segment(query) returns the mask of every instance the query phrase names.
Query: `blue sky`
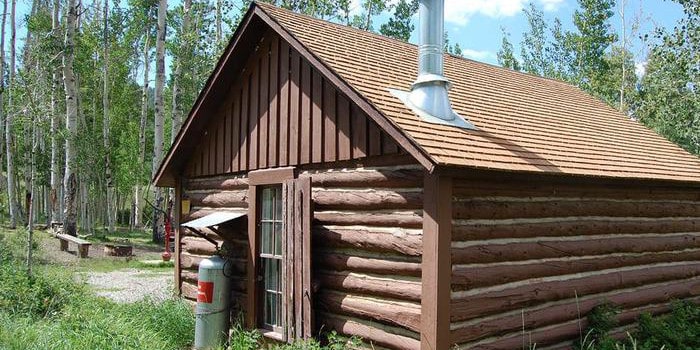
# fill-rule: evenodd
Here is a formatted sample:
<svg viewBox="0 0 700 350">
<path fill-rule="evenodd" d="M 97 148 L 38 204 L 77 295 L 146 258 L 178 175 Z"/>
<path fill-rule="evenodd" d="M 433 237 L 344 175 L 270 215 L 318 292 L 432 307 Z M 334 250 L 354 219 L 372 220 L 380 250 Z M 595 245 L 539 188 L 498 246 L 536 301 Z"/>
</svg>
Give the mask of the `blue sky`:
<svg viewBox="0 0 700 350">
<path fill-rule="evenodd" d="M 453 41 L 458 42 L 465 51 L 465 55 L 476 60 L 492 63 L 496 63 L 496 55 L 501 43 L 501 26 L 505 27 L 510 33 L 516 52 L 520 51 L 521 34 L 527 30 L 527 23 L 522 8 L 528 4 L 526 0 L 446 0 L 446 20 L 445 27 Z M 646 45 L 638 37 L 653 30 L 657 26 L 672 28 L 683 15 L 681 6 L 673 2 L 660 0 L 627 0 L 625 6 L 625 15 L 627 24 L 628 40 L 639 64 L 643 63 L 646 56 Z M 534 0 L 536 5 L 544 11 L 547 22 L 552 23 L 558 16 L 566 28 L 573 30 L 572 15 L 578 7 L 576 0 Z M 613 21 L 614 28 L 621 37 L 621 6 L 618 2 Z M 636 34 L 629 33 L 633 22 L 640 23 Z"/>
<path fill-rule="evenodd" d="M 523 10 L 530 0 L 445 0 L 445 28 L 448 32 L 452 43 L 459 43 L 463 50 L 464 55 L 472 59 L 493 64 L 497 64 L 496 54 L 501 44 L 501 27 L 505 27 L 510 34 L 517 53 L 519 53 L 522 33 L 527 30 L 527 24 Z M 626 0 L 625 9 L 628 32 L 634 22 L 640 23 L 636 34 L 628 34 L 629 41 L 637 62 L 639 72 L 642 72 L 647 50 L 645 44 L 638 39 L 639 35 L 651 32 L 655 26 L 671 28 L 683 15 L 681 6 L 671 1 L 657 0 Z M 576 0 L 533 0 L 538 7 L 544 10 L 547 22 L 551 24 L 556 17 L 560 18 L 566 29 L 573 29 L 572 16 L 578 6 Z M 21 46 L 26 33 L 26 26 L 24 19 L 31 5 L 31 0 L 18 0 L 17 20 L 19 24 L 18 31 L 18 46 Z M 619 36 L 621 32 L 620 3 L 618 3 L 613 25 Z M 353 0 L 353 8 L 359 12 L 359 0 Z M 181 2 L 170 0 L 169 7 L 173 7 Z M 6 44 L 9 45 L 9 25 L 8 23 Z M 380 22 L 386 18 L 377 18 L 376 21 Z M 234 6 L 238 5 L 238 1 L 234 1 Z M 86 5 L 92 2 L 85 0 Z M 392 3 L 397 0 L 387 0 Z"/>
</svg>

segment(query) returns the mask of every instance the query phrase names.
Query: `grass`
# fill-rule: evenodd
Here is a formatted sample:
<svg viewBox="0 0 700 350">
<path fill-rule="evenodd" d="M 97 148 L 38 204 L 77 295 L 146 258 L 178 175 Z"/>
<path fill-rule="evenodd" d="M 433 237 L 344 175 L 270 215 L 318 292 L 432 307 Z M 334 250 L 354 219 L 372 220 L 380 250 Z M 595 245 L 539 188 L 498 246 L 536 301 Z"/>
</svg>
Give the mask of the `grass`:
<svg viewBox="0 0 700 350">
<path fill-rule="evenodd" d="M 55 266 L 35 266 L 33 275 L 29 276 L 22 262 L 23 249 L 22 234 L 9 234 L 3 231 L 0 235 L 0 350 L 43 349 L 69 350 L 92 349 L 144 349 L 148 350 L 185 349 L 191 347 L 194 331 L 194 316 L 190 304 L 180 300 L 171 300 L 156 303 L 148 300 L 130 304 L 119 304 L 97 296 L 84 284 L 75 281 L 72 270 L 62 269 Z"/>
<path fill-rule="evenodd" d="M 94 234 L 87 237 L 88 240 L 93 242 L 100 243 L 129 244 L 139 247 L 158 250 L 163 248 L 163 243 L 153 243 L 151 233 L 143 230 L 130 230 L 123 228 L 117 228 L 114 233 L 108 233 L 105 229 L 100 233 Z"/>
<path fill-rule="evenodd" d="M 90 349 L 153 350 L 187 349 L 192 346 L 194 335 L 194 314 L 190 304 L 181 300 L 158 302 L 147 300 L 129 304 L 120 304 L 97 296 L 83 283 L 77 282 L 74 273 L 84 270 L 111 270 L 133 266 L 145 267 L 154 271 L 172 268 L 171 265 L 149 265 L 139 266 L 137 261 L 88 259 L 69 269 L 54 265 L 36 265 L 33 274 L 29 276 L 23 264 L 24 246 L 24 234 L 21 230 L 13 232 L 0 230 L 0 350 L 86 350 Z M 239 350 L 269 349 L 280 350 L 342 350 L 360 343 L 356 338 L 346 339 L 333 332 L 326 334 L 323 344 L 317 340 L 301 341 L 291 344 L 268 344 L 257 331 L 247 331 L 234 326 L 228 349 Z"/>
</svg>

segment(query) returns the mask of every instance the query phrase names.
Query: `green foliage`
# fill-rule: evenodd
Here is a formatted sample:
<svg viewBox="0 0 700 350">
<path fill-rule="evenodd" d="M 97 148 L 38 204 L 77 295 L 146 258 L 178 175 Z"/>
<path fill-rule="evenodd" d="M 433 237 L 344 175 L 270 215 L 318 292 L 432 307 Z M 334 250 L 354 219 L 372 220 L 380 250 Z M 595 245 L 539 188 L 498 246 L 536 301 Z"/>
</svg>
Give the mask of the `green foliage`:
<svg viewBox="0 0 700 350">
<path fill-rule="evenodd" d="M 575 81 L 584 89 L 600 97 L 604 97 L 601 88 L 602 81 L 611 68 L 605 58 L 605 53 L 617 39 L 610 22 L 615 4 L 615 0 L 578 0 L 580 9 L 576 10 L 573 16 L 573 22 L 577 29 L 576 33 L 570 34 L 571 45 L 575 53 L 575 60 L 572 69 Z"/>
<path fill-rule="evenodd" d="M 84 293 L 84 288 L 80 285 L 63 282 L 71 280 L 70 273 L 62 270 L 48 270 L 40 268 L 33 274 L 29 276 L 23 263 L 22 256 L 26 243 L 20 240 L 24 233 L 20 229 L 19 233 L 8 237 L 0 235 L 0 313 L 5 313 L 13 316 L 34 319 L 51 317 L 59 313 L 69 302 L 72 295 Z"/>
<path fill-rule="evenodd" d="M 546 35 L 547 26 L 544 17 L 543 11 L 539 9 L 531 2 L 528 9 L 523 10 L 526 16 L 528 22 L 529 28 L 528 32 L 523 33 L 523 41 L 521 47 L 522 52 L 521 55 L 523 62 L 522 67 L 525 72 L 542 76 L 546 76 L 551 71 L 550 62 L 545 55 L 547 42 Z"/>
<path fill-rule="evenodd" d="M 333 331 L 323 334 L 323 342 L 314 339 L 304 340 L 297 340 L 290 344 L 265 344 L 265 340 L 257 330 L 244 330 L 238 322 L 232 329 L 232 333 L 228 349 L 235 350 L 253 350 L 262 348 L 266 348 L 276 350 L 341 350 L 357 348 L 362 344 L 360 338 L 356 337 L 347 338 L 340 335 Z"/>
<path fill-rule="evenodd" d="M 700 4 L 694 1 L 678 0 L 684 9 L 685 16 L 672 31 L 657 29 L 653 36 L 644 36 L 653 46 L 646 65 L 646 73 L 641 81 L 638 99 L 633 107 L 635 114 L 640 121 L 689 151 L 700 155 L 700 94 L 698 94 L 698 82 L 700 82 L 700 26 Z"/>
<path fill-rule="evenodd" d="M 400 0 L 394 8 L 394 13 L 387 23 L 381 25 L 380 29 L 380 33 L 386 36 L 407 42 L 409 39 L 414 28 L 411 18 L 418 10 L 418 0 Z"/>
<path fill-rule="evenodd" d="M 21 243 L 14 238 L 0 235 L 0 344 L 3 350 L 34 350 L 53 349 L 57 350 L 106 349 L 184 349 L 193 342 L 194 316 L 190 305 L 180 300 L 171 300 L 158 303 L 148 300 L 130 304 L 120 304 L 92 295 L 84 284 L 76 283 L 69 270 L 38 267 L 30 278 L 21 265 L 20 257 L 12 253 L 21 251 L 18 247 Z"/>
<path fill-rule="evenodd" d="M 502 40 L 501 47 L 497 54 L 498 63 L 503 67 L 518 71 L 521 70 L 520 63 L 515 56 L 513 46 L 509 38 L 511 34 L 506 31 L 505 27 L 501 27 L 502 35 Z"/>
<path fill-rule="evenodd" d="M 624 350 L 628 349 L 639 350 L 685 349 L 689 350 L 700 348 L 700 306 L 691 302 L 677 301 L 672 304 L 672 311 L 666 315 L 654 317 L 646 312 L 639 317 L 637 329 L 629 334 L 626 339 L 619 340 L 611 338 L 610 333 L 617 325 L 614 317 L 618 312 L 617 306 L 607 303 L 603 304 L 593 309 L 587 317 L 589 324 L 585 337 L 574 343 L 575 348 L 583 350 Z"/>
</svg>

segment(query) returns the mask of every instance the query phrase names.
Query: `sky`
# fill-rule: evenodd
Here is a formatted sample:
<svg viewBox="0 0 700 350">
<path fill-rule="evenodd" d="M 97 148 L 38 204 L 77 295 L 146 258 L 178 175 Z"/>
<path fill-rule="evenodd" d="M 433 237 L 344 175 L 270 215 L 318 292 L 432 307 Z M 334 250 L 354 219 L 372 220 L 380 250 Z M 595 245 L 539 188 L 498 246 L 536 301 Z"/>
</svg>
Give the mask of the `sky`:
<svg viewBox="0 0 700 350">
<path fill-rule="evenodd" d="M 511 35 L 511 41 L 515 47 L 516 53 L 520 52 L 520 43 L 523 32 L 527 31 L 527 21 L 522 9 L 528 5 L 528 0 L 445 0 L 446 11 L 445 20 L 445 28 L 453 42 L 458 42 L 464 50 L 464 55 L 475 60 L 497 64 L 496 54 L 500 48 L 502 35 L 500 27 L 504 27 Z M 647 51 L 646 46 L 638 37 L 650 32 L 657 26 L 672 28 L 683 15 L 681 6 L 673 2 L 661 0 L 626 0 L 625 13 L 628 35 L 628 41 L 637 60 L 637 65 L 643 65 Z M 544 10 L 546 22 L 552 24 L 555 18 L 560 18 L 566 29 L 574 30 L 572 16 L 578 6 L 576 0 L 533 0 L 538 7 Z M 618 35 L 622 35 L 621 7 L 619 1 L 612 24 Z M 633 22 L 639 22 L 639 28 L 636 33 L 629 33 Z"/>
<path fill-rule="evenodd" d="M 497 65 L 497 53 L 500 47 L 502 38 L 501 27 L 505 28 L 510 34 L 510 38 L 515 48 L 516 54 L 520 52 L 521 34 L 527 30 L 527 23 L 523 10 L 530 0 L 445 0 L 445 30 L 449 33 L 450 43 L 458 43 L 463 50 L 463 55 L 475 60 Z M 681 6 L 676 3 L 665 0 L 625 0 L 625 12 L 628 32 L 632 22 L 639 22 L 639 28 L 635 34 L 628 34 L 630 46 L 635 57 L 638 74 L 643 74 L 647 50 L 645 45 L 638 37 L 653 30 L 656 26 L 672 28 L 683 15 Z M 565 28 L 573 31 L 572 16 L 578 6 L 576 0 L 532 0 L 540 9 L 544 10 L 546 23 L 553 23 L 554 18 L 560 18 Z M 26 24 L 23 19 L 29 11 L 31 0 L 18 0 L 17 19 L 19 23 L 18 30 L 18 46 L 22 46 L 22 40 L 26 34 Z M 613 25 L 617 33 L 621 36 L 620 4 L 622 0 L 618 0 Z M 359 11 L 360 0 L 353 0 L 352 10 Z M 170 0 L 169 7 L 173 7 L 181 2 Z M 375 18 L 376 22 L 386 21 L 387 16 Z M 416 29 L 410 41 L 415 42 Z M 6 31 L 9 35 L 9 23 Z M 397 0 L 387 0 L 392 3 Z M 239 5 L 234 1 L 234 6 Z"/>
</svg>

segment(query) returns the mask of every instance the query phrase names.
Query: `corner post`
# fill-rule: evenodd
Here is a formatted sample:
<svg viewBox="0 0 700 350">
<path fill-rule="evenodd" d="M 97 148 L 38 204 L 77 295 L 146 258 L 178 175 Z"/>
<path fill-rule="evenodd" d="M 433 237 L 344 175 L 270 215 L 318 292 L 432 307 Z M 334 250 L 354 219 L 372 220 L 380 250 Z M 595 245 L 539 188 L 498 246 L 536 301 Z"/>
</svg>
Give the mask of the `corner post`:
<svg viewBox="0 0 700 350">
<path fill-rule="evenodd" d="M 451 337 L 450 333 L 451 269 L 452 200 L 452 178 L 435 172 L 426 172 L 424 178 L 423 242 L 422 265 L 421 325 L 421 350 L 442 350 L 450 348 Z"/>
<path fill-rule="evenodd" d="M 257 185 L 249 185 L 248 194 L 248 237 L 247 272 L 247 286 L 246 290 L 247 302 L 247 306 L 245 312 L 246 327 L 249 329 L 256 329 L 256 283 L 257 265 L 256 267 L 257 244 L 256 240 L 257 236 L 257 217 L 258 213 L 257 202 Z"/>
<path fill-rule="evenodd" d="M 174 240 L 174 250 L 175 282 L 175 292 L 178 296 L 182 294 L 181 283 L 181 261 L 180 257 L 181 251 L 181 233 L 180 224 L 182 221 L 182 209 L 181 205 L 183 189 L 183 184 L 186 180 L 181 176 L 179 176 L 176 181 L 174 203 L 172 216 L 174 220 L 171 226 L 174 230 L 175 239 Z"/>
</svg>

